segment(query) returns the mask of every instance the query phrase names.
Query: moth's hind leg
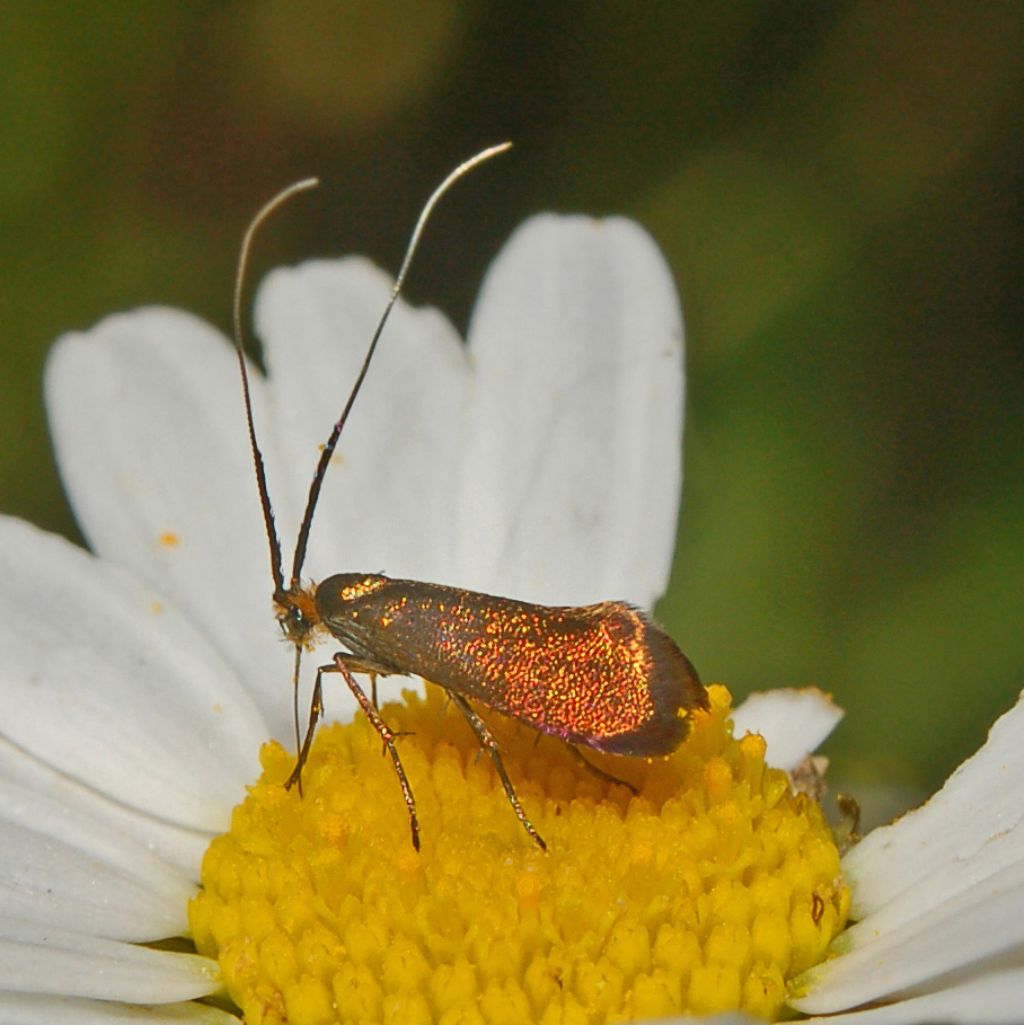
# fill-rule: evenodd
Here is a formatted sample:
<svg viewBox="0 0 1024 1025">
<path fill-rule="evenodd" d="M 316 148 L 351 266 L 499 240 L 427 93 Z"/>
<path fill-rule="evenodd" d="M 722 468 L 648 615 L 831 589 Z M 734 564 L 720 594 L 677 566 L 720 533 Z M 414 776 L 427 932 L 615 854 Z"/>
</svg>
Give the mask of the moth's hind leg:
<svg viewBox="0 0 1024 1025">
<path fill-rule="evenodd" d="M 636 796 L 639 792 L 637 787 L 632 783 L 604 770 L 587 759 L 577 747 L 566 740 L 565 745 L 572 757 L 580 763 L 591 773 L 596 777 L 607 783 L 624 786 Z"/>
<path fill-rule="evenodd" d="M 540 836 L 526 815 L 506 771 L 501 757 L 498 743 L 482 719 L 465 698 L 455 692 L 445 689 L 448 696 L 464 715 L 482 747 L 491 757 L 508 799 L 517 817 L 529 835 L 543 850 L 547 849 L 546 843 Z"/>
</svg>

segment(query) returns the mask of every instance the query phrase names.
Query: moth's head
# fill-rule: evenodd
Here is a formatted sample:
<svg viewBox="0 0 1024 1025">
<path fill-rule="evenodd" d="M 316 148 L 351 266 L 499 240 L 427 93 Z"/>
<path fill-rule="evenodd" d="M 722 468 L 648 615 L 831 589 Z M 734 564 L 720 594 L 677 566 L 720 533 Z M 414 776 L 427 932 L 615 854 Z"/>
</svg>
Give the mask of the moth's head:
<svg viewBox="0 0 1024 1025">
<path fill-rule="evenodd" d="M 273 598 L 277 620 L 286 639 L 298 647 L 311 647 L 316 633 L 322 626 L 321 618 L 317 609 L 315 598 L 315 584 L 304 587 L 296 585 L 276 592 Z"/>
</svg>

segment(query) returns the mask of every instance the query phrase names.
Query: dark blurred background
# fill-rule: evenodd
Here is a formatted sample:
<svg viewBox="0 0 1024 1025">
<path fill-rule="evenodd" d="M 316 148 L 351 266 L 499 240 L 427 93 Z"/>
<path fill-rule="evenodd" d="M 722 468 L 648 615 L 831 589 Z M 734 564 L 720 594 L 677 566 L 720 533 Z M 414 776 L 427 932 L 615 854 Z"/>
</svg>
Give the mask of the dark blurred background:
<svg viewBox="0 0 1024 1025">
<path fill-rule="evenodd" d="M 9 4 L 0 15 L 0 243 L 3 247 L 0 508 L 76 536 L 52 466 L 39 390 L 42 358 L 60 331 L 89 326 L 107 312 L 155 302 L 185 306 L 226 329 L 237 242 L 247 218 L 283 182 L 318 173 L 326 188 L 297 204 L 262 237 L 256 266 L 357 250 L 394 269 L 423 196 L 452 164 L 484 144 L 511 137 L 517 147 L 441 208 L 412 279 L 409 298 L 438 305 L 464 327 L 484 267 L 515 224 L 538 209 L 627 214 L 643 222 L 664 247 L 685 298 L 689 371 L 685 498 L 672 588 L 658 612 L 708 679 L 726 681 L 736 692 L 815 683 L 834 693 L 849 715 L 828 748 L 842 783 L 867 798 L 886 791 L 898 802 L 935 783 L 983 740 L 986 728 L 1024 686 L 1024 464 L 1022 302 L 1024 5 L 1015 2 L 563 4 L 352 2 Z"/>
</svg>

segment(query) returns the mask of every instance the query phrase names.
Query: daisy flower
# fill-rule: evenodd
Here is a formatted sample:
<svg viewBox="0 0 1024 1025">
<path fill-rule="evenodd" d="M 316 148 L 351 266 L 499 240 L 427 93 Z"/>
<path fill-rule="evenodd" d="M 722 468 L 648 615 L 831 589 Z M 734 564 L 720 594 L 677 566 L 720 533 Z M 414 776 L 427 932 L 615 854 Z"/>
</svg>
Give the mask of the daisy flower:
<svg viewBox="0 0 1024 1025">
<path fill-rule="evenodd" d="M 290 739 L 290 651 L 278 640 L 270 606 L 266 551 L 230 349 L 214 329 L 179 311 L 148 308 L 60 340 L 47 366 L 47 396 L 60 471 L 92 555 L 15 519 L 0 519 L 0 874 L 0 1021 L 13 1023 L 306 1021 L 583 1022 L 743 1010 L 771 1018 L 790 1008 L 837 1022 L 1019 1021 L 1024 979 L 1024 848 L 1018 794 L 1024 775 L 1019 705 L 994 727 L 988 743 L 927 806 L 872 834 L 840 860 L 815 802 L 792 792 L 782 771 L 798 765 L 837 722 L 838 710 L 819 692 L 766 694 L 733 711 L 724 687 L 710 687 L 711 708 L 670 760 L 600 762 L 638 791 L 585 772 L 553 740 L 493 721 L 521 796 L 550 845 L 546 855 L 527 841 L 464 725 L 455 725 L 436 694 L 413 689 L 383 714 L 398 729 L 423 828 L 423 852 L 412 852 L 397 785 L 365 720 L 322 728 L 304 777 L 304 797 L 282 788 L 293 758 L 271 738 Z M 563 604 L 620 596 L 648 608 L 666 587 L 680 488 L 682 330 L 673 284 L 656 246 L 632 223 L 540 216 L 518 230 L 487 274 L 464 347 L 443 315 L 400 303 L 327 481 L 306 564 L 319 575 L 359 568 Z M 255 318 L 269 372 L 253 378 L 255 409 L 282 538 L 292 538 L 319 441 L 336 415 L 391 284 L 367 262 L 353 259 L 274 272 L 258 293 Z M 351 719 L 351 696 L 336 687 L 326 697 L 332 718 Z"/>
</svg>

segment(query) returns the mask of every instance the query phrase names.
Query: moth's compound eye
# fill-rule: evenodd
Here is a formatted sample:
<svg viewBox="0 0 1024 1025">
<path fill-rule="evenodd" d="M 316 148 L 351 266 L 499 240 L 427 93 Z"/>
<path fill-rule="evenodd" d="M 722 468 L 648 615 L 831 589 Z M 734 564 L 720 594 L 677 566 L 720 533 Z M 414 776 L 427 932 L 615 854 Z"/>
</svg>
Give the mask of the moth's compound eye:
<svg viewBox="0 0 1024 1025">
<path fill-rule="evenodd" d="M 282 631 L 289 640 L 300 644 L 310 632 L 312 625 L 307 617 L 300 608 L 294 605 L 287 605 L 280 613 L 278 618 Z"/>
</svg>

